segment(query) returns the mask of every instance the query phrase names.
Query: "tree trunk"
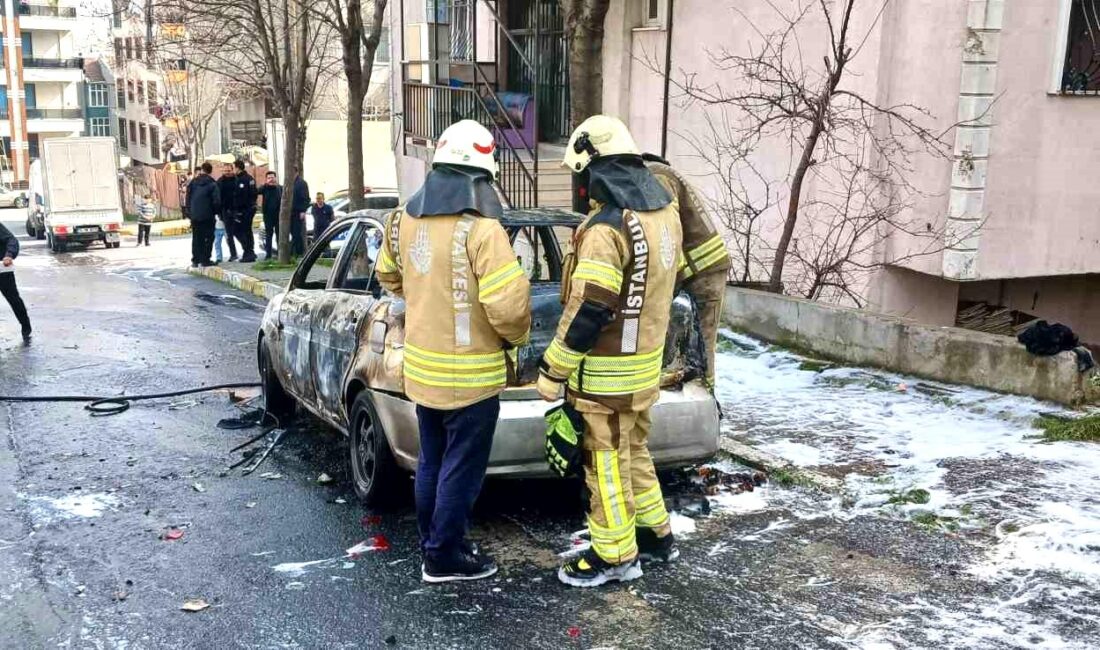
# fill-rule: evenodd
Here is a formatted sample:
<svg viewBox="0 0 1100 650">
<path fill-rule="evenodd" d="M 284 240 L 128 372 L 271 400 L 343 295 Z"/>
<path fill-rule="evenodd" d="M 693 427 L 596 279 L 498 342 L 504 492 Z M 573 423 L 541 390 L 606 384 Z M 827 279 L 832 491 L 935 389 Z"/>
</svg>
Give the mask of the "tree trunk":
<svg viewBox="0 0 1100 650">
<path fill-rule="evenodd" d="M 300 122 L 296 114 L 288 110 L 283 110 L 283 124 L 285 132 L 285 143 L 282 176 L 284 180 L 284 185 L 279 215 L 278 248 L 278 259 L 281 264 L 289 264 L 291 259 L 290 227 L 293 220 L 300 217 L 292 212 L 294 196 L 294 186 L 297 176 L 295 169 L 301 169 L 300 143 L 303 139 L 300 130 Z"/>
<path fill-rule="evenodd" d="M 348 212 L 360 209 L 364 201 L 364 158 L 362 138 L 363 134 L 363 102 L 365 94 L 362 84 L 362 75 L 358 80 L 359 88 L 349 79 L 347 130 L 348 170 L 348 183 L 349 201 Z"/>
<path fill-rule="evenodd" d="M 569 48 L 570 104 L 570 118 L 574 127 L 601 110 L 602 100 L 602 47 L 604 32 L 604 22 L 611 0 L 561 0 L 566 36 Z"/>
<path fill-rule="evenodd" d="M 820 111 L 805 142 L 801 158 L 792 178 L 789 201 L 782 234 L 775 251 L 768 289 L 773 293 L 782 293 L 782 275 L 784 268 L 786 255 L 789 248 L 797 221 L 802 189 L 806 175 L 814 163 L 813 155 L 824 127 L 824 113 Z"/>
</svg>

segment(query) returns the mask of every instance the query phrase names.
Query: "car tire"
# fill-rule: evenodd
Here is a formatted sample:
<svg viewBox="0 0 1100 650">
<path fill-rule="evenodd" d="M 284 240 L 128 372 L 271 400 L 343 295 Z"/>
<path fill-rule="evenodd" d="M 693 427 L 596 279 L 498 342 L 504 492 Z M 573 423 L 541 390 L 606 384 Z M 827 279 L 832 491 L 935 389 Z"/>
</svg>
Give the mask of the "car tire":
<svg viewBox="0 0 1100 650">
<path fill-rule="evenodd" d="M 26 208 L 28 204 L 27 198 L 23 197 L 19 197 L 15 199 L 13 204 L 15 208 Z"/>
<path fill-rule="evenodd" d="M 259 346 L 258 362 L 264 408 L 267 413 L 280 420 L 280 426 L 286 426 L 290 418 L 295 414 L 296 402 L 284 389 L 272 365 L 269 351 L 265 341 L 261 340 Z"/>
<path fill-rule="evenodd" d="M 36 235 L 35 229 L 33 224 L 30 218 L 28 217 L 25 223 L 25 227 L 27 235 L 31 237 L 35 237 Z"/>
<path fill-rule="evenodd" d="M 357 496 L 363 504 L 369 507 L 379 507 L 394 504 L 399 494 L 401 472 L 396 463 L 384 430 L 367 391 L 363 390 L 356 395 L 351 411 L 349 434 L 349 454 L 352 482 Z"/>
</svg>

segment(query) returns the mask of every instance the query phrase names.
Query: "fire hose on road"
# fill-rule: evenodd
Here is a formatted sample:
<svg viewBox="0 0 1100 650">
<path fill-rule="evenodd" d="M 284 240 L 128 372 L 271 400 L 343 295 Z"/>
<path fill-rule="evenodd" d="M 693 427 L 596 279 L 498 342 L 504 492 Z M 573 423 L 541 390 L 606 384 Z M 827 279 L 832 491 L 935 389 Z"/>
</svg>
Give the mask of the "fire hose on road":
<svg viewBox="0 0 1100 650">
<path fill-rule="evenodd" d="M 148 394 L 109 396 L 0 396 L 0 402 L 17 402 L 26 403 L 49 402 L 87 402 L 84 407 L 94 417 L 110 416 L 119 414 L 128 410 L 132 402 L 147 400 L 170 398 L 226 389 L 259 388 L 261 384 L 257 382 L 238 382 L 212 385 L 167 392 Z"/>
</svg>

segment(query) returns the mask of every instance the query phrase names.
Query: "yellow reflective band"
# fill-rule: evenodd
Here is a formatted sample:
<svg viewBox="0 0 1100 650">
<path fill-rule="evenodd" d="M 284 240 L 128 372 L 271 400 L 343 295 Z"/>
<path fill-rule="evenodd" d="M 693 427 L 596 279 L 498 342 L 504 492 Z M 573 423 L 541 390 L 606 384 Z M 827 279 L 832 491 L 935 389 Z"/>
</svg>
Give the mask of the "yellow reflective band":
<svg viewBox="0 0 1100 650">
<path fill-rule="evenodd" d="M 625 509 L 622 504 L 623 491 L 618 472 L 618 451 L 593 451 L 598 482 L 598 489 L 602 503 L 605 518 L 616 526 L 622 526 L 626 520 Z"/>
<path fill-rule="evenodd" d="M 412 357 L 417 358 L 418 362 L 427 365 L 434 365 L 442 367 L 453 366 L 460 366 L 464 368 L 476 368 L 493 367 L 497 365 L 503 367 L 504 359 L 504 351 L 481 354 L 450 354 L 430 351 L 406 342 L 405 347 L 405 354 L 406 358 Z"/>
<path fill-rule="evenodd" d="M 720 249 L 724 251 L 724 242 L 719 235 L 715 236 L 698 246 L 688 251 L 687 254 L 691 261 L 698 264 L 699 260 L 715 251 Z"/>
<path fill-rule="evenodd" d="M 641 492 L 635 495 L 635 507 L 639 510 L 650 505 L 654 502 L 659 502 L 663 503 L 663 497 L 659 484 L 655 484 L 654 486 L 647 490 Z"/>
<path fill-rule="evenodd" d="M 578 366 L 580 362 L 584 357 L 583 353 L 574 352 L 555 339 L 549 346 L 544 354 L 545 358 L 550 365 L 556 368 L 562 368 L 570 372 Z"/>
<path fill-rule="evenodd" d="M 380 255 L 377 264 L 377 269 L 379 273 L 391 273 L 399 269 L 396 264 L 384 247 L 380 250 Z"/>
<path fill-rule="evenodd" d="M 523 272 L 519 265 L 516 261 L 512 261 L 504 266 L 488 274 L 479 280 L 479 299 L 483 301 L 490 295 L 506 286 L 511 282 L 523 276 Z"/>
<path fill-rule="evenodd" d="M 649 528 L 658 528 L 670 522 L 670 515 L 661 507 L 644 513 L 638 512 L 638 526 Z"/>
<path fill-rule="evenodd" d="M 724 249 L 715 251 L 710 255 L 696 262 L 696 269 L 700 272 L 722 261 L 727 258 L 726 251 Z"/>
<path fill-rule="evenodd" d="M 659 385 L 663 352 L 663 347 L 644 354 L 613 357 L 587 356 L 583 368 L 583 377 L 578 377 L 579 372 L 574 372 L 569 379 L 569 387 L 574 390 L 581 390 L 583 385 L 583 392 L 592 394 L 615 395 L 637 392 Z"/>
<path fill-rule="evenodd" d="M 419 384 L 436 387 L 467 388 L 493 387 L 505 385 L 507 372 L 503 371 L 480 374 L 460 375 L 449 373 L 438 373 L 417 367 L 406 360 L 403 369 L 405 377 Z"/>
<path fill-rule="evenodd" d="M 580 280 L 591 281 L 617 294 L 620 292 L 623 279 L 622 271 L 611 264 L 582 258 L 577 265 L 572 277 L 573 281 Z"/>
<path fill-rule="evenodd" d="M 572 390 L 595 395 L 619 395 L 632 394 L 646 389 L 659 387 L 660 373 L 658 368 L 657 372 L 643 376 L 624 378 L 592 377 L 585 373 L 583 384 L 583 392 L 581 383 L 577 379 L 577 372 L 569 378 L 569 385 Z"/>
<path fill-rule="evenodd" d="M 635 519 L 633 516 L 621 526 L 613 527 L 604 526 L 593 520 L 590 516 L 589 520 L 590 531 L 593 536 L 608 540 L 620 539 L 630 534 L 636 525 Z"/>
<path fill-rule="evenodd" d="M 663 346 L 651 352 L 631 355 L 610 357 L 606 356 L 588 356 L 585 363 L 585 373 L 602 374 L 612 372 L 647 371 L 653 370 L 654 366 L 659 370 L 663 355 Z"/>
</svg>

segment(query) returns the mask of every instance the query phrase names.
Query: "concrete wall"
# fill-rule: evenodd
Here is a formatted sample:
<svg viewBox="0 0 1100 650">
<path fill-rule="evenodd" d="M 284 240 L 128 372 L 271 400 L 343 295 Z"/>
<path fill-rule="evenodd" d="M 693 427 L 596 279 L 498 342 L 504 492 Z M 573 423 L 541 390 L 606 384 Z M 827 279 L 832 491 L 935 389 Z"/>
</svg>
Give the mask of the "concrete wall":
<svg viewBox="0 0 1100 650">
<path fill-rule="evenodd" d="M 1100 384 L 1077 372 L 1074 354 L 1066 352 L 1053 357 L 1034 357 L 1013 339 L 955 328 L 924 325 L 915 321 L 761 292 L 730 287 L 727 291 L 723 314 L 724 320 L 731 328 L 749 333 L 769 341 L 806 351 L 822 357 L 850 364 L 878 367 L 945 382 L 970 385 L 1070 404 L 1100 401 Z"/>
</svg>

